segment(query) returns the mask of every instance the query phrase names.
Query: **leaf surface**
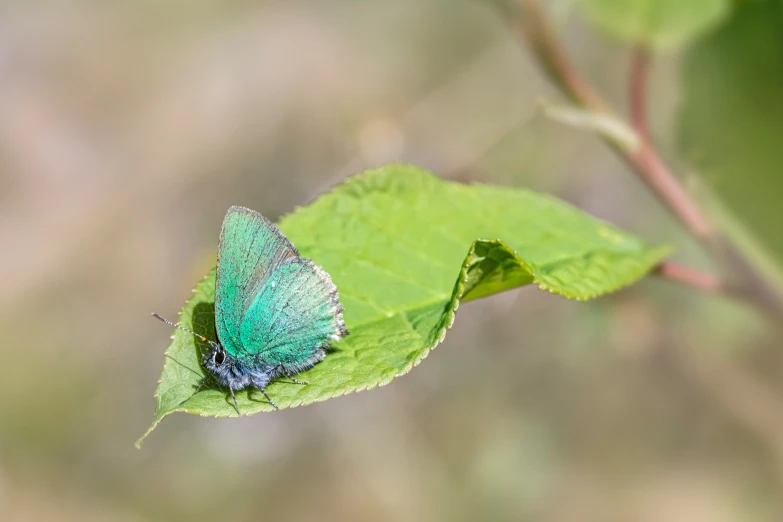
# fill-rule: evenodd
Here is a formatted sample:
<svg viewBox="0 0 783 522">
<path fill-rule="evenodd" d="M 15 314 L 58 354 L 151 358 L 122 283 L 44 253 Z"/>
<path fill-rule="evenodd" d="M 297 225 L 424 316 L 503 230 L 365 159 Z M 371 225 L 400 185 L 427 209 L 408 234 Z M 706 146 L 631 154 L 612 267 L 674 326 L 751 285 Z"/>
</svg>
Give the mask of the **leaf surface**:
<svg viewBox="0 0 783 522">
<path fill-rule="evenodd" d="M 461 303 L 532 283 L 567 298 L 587 299 L 611 292 L 639 279 L 658 263 L 668 250 L 648 248 L 643 242 L 552 197 L 516 188 L 450 183 L 412 166 L 393 165 L 356 175 L 307 206 L 297 209 L 278 224 L 304 257 L 310 257 L 330 274 L 338 289 L 350 335 L 334 345 L 324 361 L 296 377 L 310 383 L 302 386 L 279 380 L 267 387 L 267 392 L 281 409 L 309 404 L 348 393 L 382 386 L 418 365 L 444 337 Z M 215 417 L 238 416 L 226 390 L 208 387 L 193 395 L 204 377 L 199 355 L 209 347 L 178 329 L 168 350 L 157 394 L 155 419 L 147 434 L 169 413 L 180 411 Z M 180 314 L 180 323 L 214 340 L 214 269 L 195 288 L 193 295 Z M 237 393 L 238 406 L 244 415 L 273 410 L 258 391 L 243 390 Z"/>
<path fill-rule="evenodd" d="M 707 30 L 717 25 L 729 15 L 731 8 L 731 0 L 579 0 L 579 4 L 590 20 L 602 30 L 631 44 L 639 44 L 655 48 L 669 48 L 684 45 Z"/>
</svg>

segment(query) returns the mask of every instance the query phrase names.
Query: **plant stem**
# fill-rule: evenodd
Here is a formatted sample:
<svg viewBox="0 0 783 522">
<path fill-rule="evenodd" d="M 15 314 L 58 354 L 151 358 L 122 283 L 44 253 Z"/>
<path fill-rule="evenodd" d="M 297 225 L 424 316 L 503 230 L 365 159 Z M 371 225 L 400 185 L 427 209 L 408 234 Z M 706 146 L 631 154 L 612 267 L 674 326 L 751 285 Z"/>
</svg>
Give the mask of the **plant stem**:
<svg viewBox="0 0 783 522">
<path fill-rule="evenodd" d="M 646 114 L 647 73 L 649 62 L 647 51 L 640 47 L 633 52 L 630 82 L 630 97 L 632 126 L 640 138 L 640 146 L 628 159 L 639 175 L 692 233 L 701 241 L 708 241 L 714 238 L 714 231 L 700 210 L 658 154 L 651 140 Z"/>
<path fill-rule="evenodd" d="M 605 113 L 611 112 L 602 100 L 571 65 L 554 32 L 547 22 L 541 6 L 537 0 L 518 0 L 524 15 L 521 21 L 517 15 L 515 27 L 516 35 L 522 43 L 530 45 L 541 66 L 545 69 L 551 80 L 558 85 L 562 92 L 577 104 L 596 112 Z"/>
<path fill-rule="evenodd" d="M 633 126 L 641 140 L 639 148 L 630 149 L 624 144 L 605 135 L 604 138 L 648 185 L 658 197 L 696 237 L 703 241 L 709 240 L 713 235 L 712 228 L 652 146 L 646 121 L 645 99 L 646 89 L 647 55 L 641 50 L 636 53 L 632 72 L 631 91 Z M 524 14 L 516 25 L 517 36 L 530 46 L 542 66 L 555 84 L 575 103 L 594 112 L 606 114 L 613 118 L 617 118 L 603 101 L 569 61 L 538 0 L 518 0 Z"/>
<path fill-rule="evenodd" d="M 657 266 L 653 273 L 661 278 L 704 292 L 722 295 L 744 303 L 753 307 L 773 321 L 779 321 L 780 317 L 778 308 L 772 303 L 766 303 L 745 289 L 725 285 L 718 276 L 699 271 L 685 265 L 669 261 L 664 261 Z"/>
<path fill-rule="evenodd" d="M 667 260 L 657 267 L 656 272 L 661 277 L 709 292 L 716 292 L 750 303 L 778 322 L 783 315 L 783 303 L 779 294 L 772 290 L 764 275 L 751 261 L 746 253 L 715 230 L 658 154 L 651 140 L 646 113 L 646 98 L 649 57 L 644 49 L 638 48 L 633 53 L 630 78 L 631 123 L 639 138 L 639 144 L 633 148 L 605 133 L 602 137 L 632 168 L 678 218 L 693 236 L 705 246 L 721 269 L 722 279 Z M 774 392 L 741 366 L 727 362 L 719 364 L 697 353 L 687 354 L 677 350 L 670 350 L 679 368 L 695 381 L 740 424 L 759 437 L 771 451 L 778 471 L 783 481 L 783 444 L 779 435 L 783 430 L 783 420 L 780 416 L 781 404 Z M 530 45 L 536 58 L 555 84 L 572 100 L 588 110 L 613 116 L 607 106 L 569 62 L 538 0 L 517 0 L 517 5 L 524 10 L 524 17 L 516 16 L 515 31 L 518 37 Z"/>
<path fill-rule="evenodd" d="M 648 186 L 663 204 L 678 218 L 688 231 L 708 249 L 717 263 L 721 266 L 723 274 L 732 276 L 728 282 L 701 273 L 698 278 L 681 279 L 682 270 L 673 272 L 667 267 L 658 270 L 659 275 L 684 283 L 711 281 L 711 290 L 746 300 L 779 315 L 783 315 L 783 301 L 764 283 L 765 279 L 742 251 L 717 232 L 660 156 L 651 140 L 646 114 L 647 79 L 649 56 L 644 48 L 637 48 L 633 54 L 630 79 L 630 95 L 632 126 L 639 137 L 639 144 L 635 147 L 608 134 L 603 134 L 603 139 L 637 174 Z M 517 0 L 517 13 L 512 17 L 514 31 L 519 40 L 529 46 L 541 66 L 562 92 L 574 102 L 587 110 L 617 119 L 614 113 L 570 62 L 546 16 L 539 0 Z M 694 275 L 698 272 L 689 269 Z"/>
<path fill-rule="evenodd" d="M 721 293 L 725 291 L 723 288 L 719 278 L 713 275 L 698 271 L 684 265 L 667 261 L 663 261 L 656 269 L 655 273 L 661 277 L 693 287 L 704 291 Z"/>
</svg>

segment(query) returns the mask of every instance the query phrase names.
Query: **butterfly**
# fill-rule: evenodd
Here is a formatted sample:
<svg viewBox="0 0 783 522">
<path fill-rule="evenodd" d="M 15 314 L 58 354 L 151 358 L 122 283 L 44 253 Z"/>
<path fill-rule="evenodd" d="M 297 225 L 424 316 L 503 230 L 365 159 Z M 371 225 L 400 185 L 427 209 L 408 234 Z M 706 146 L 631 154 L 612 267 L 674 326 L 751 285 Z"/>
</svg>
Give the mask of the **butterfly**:
<svg viewBox="0 0 783 522">
<path fill-rule="evenodd" d="M 269 221 L 256 211 L 234 205 L 228 210 L 223 222 L 219 242 L 215 291 L 215 323 L 218 342 L 212 341 L 156 314 L 156 318 L 194 335 L 209 344 L 210 350 L 202 355 L 202 364 L 207 373 L 196 394 L 210 377 L 229 390 L 238 414 L 239 410 L 234 391 L 250 388 L 258 389 L 276 410 L 276 405 L 264 389 L 274 380 L 283 377 L 303 386 L 309 383 L 295 380 L 292 376 L 312 367 L 325 358 L 329 341 L 337 341 L 348 335 L 343 318 L 337 290 L 328 273 L 308 259 L 301 257 L 291 242 Z"/>
</svg>

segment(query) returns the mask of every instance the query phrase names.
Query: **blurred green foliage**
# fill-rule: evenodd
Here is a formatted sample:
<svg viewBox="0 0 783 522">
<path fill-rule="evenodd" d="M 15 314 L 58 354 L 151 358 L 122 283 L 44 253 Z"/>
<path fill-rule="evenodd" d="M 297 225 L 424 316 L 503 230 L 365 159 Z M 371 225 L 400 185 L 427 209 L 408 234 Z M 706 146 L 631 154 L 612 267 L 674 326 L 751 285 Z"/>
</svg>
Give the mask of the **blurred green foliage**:
<svg viewBox="0 0 783 522">
<path fill-rule="evenodd" d="M 773 0 L 742 3 L 729 21 L 713 34 L 688 48 L 683 65 L 684 93 L 678 120 L 679 143 L 683 155 L 696 169 L 696 173 L 722 202 L 724 209 L 739 222 L 740 228 L 729 228 L 730 234 L 746 234 L 749 241 L 760 245 L 759 254 L 771 256 L 778 274 L 783 273 L 783 235 L 780 231 L 781 203 L 783 199 L 783 148 L 781 141 L 783 122 L 783 3 Z"/>
<path fill-rule="evenodd" d="M 715 26 L 728 17 L 732 4 L 732 0 L 576 0 L 591 21 L 603 30 L 631 44 L 641 44 L 656 48 L 669 48 L 685 45 Z"/>
</svg>

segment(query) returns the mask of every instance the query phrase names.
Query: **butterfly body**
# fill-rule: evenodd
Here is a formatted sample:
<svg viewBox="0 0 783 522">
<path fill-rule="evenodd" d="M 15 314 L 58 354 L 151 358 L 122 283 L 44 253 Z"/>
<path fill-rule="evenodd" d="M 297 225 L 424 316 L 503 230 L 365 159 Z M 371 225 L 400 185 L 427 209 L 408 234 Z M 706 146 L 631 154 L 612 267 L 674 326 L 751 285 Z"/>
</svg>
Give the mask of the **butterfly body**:
<svg viewBox="0 0 783 522">
<path fill-rule="evenodd" d="M 221 231 L 216 280 L 215 322 L 219 343 L 210 342 L 211 350 L 202 357 L 203 367 L 219 384 L 229 389 L 236 407 L 235 391 L 250 388 L 258 389 L 274 404 L 264 390 L 268 384 L 283 376 L 297 382 L 292 376 L 313 366 L 325 358 L 329 340 L 335 341 L 347 335 L 336 288 L 327 273 L 308 259 L 302 258 L 292 244 L 272 223 L 255 211 L 241 207 L 231 207 L 226 214 Z"/>
<path fill-rule="evenodd" d="M 269 383 L 280 377 L 289 377 L 313 366 L 327 355 L 324 348 L 316 349 L 309 358 L 305 359 L 295 366 L 279 364 L 273 364 L 262 358 L 240 358 L 226 354 L 224 348 L 218 344 L 208 353 L 203 356 L 202 361 L 205 368 L 220 385 L 227 388 L 232 392 L 241 390 L 250 387 L 263 391 Z"/>
</svg>

